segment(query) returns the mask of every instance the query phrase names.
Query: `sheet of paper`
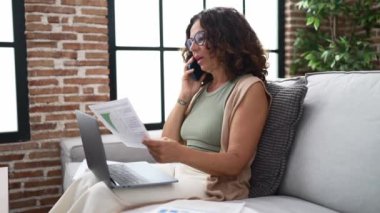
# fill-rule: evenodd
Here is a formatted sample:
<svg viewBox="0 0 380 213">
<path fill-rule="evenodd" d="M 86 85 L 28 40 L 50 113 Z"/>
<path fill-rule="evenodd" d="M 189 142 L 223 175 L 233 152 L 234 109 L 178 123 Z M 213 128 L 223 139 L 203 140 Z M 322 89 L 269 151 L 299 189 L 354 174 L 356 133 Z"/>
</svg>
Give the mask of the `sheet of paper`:
<svg viewBox="0 0 380 213">
<path fill-rule="evenodd" d="M 143 137 L 149 137 L 148 133 L 144 125 L 139 118 L 134 109 L 128 98 L 123 98 L 125 99 L 116 100 L 97 104 L 89 106 L 89 107 L 102 122 L 114 135 L 118 136 L 124 144 L 131 147 L 146 148 L 142 143 Z"/>
<path fill-rule="evenodd" d="M 245 203 L 243 202 L 235 202 L 233 203 L 209 201 L 199 200 L 176 200 L 164 204 L 155 209 L 148 213 L 218 213 L 222 212 L 235 213 L 240 213 L 244 207 Z"/>
</svg>

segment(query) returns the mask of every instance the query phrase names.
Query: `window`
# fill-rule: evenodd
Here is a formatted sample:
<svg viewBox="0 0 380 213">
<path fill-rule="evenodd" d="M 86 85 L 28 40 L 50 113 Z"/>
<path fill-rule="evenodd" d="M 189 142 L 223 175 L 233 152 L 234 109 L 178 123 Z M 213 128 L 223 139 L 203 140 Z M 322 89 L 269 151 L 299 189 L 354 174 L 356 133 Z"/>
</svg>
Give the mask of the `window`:
<svg viewBox="0 0 380 213">
<path fill-rule="evenodd" d="M 129 98 L 138 114 L 148 129 L 161 129 L 165 120 L 176 101 L 180 86 L 180 80 L 182 76 L 183 64 L 180 49 L 184 47 L 185 31 L 191 17 L 203 9 L 218 6 L 227 6 L 235 8 L 245 15 L 262 42 L 264 47 L 269 53 L 269 61 L 270 65 L 268 79 L 282 77 L 284 76 L 283 69 L 283 19 L 284 1 L 277 0 L 260 1 L 256 0 L 136 0 L 109 0 L 110 59 L 111 99 Z"/>
<path fill-rule="evenodd" d="M 1 106 L 0 115 L 0 142 L 8 142 L 24 140 L 28 140 L 30 137 L 29 126 L 28 103 L 28 99 L 26 63 L 26 49 L 24 33 L 25 29 L 24 25 L 25 21 L 24 14 L 24 1 L 1 0 L 0 3 L 0 15 L 1 19 L 0 24 L 1 31 L 0 36 L 0 62 L 1 66 L 0 91 Z"/>
</svg>

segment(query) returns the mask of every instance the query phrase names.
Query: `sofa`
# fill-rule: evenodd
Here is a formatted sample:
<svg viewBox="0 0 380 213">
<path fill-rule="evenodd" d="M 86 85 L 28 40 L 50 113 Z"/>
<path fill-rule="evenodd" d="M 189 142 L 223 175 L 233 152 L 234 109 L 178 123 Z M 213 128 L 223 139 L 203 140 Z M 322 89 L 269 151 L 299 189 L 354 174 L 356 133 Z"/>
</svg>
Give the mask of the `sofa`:
<svg viewBox="0 0 380 213">
<path fill-rule="evenodd" d="M 246 204 L 242 212 L 275 213 L 295 212 L 304 213 L 330 213 L 335 212 L 380 213 L 380 153 L 380 71 L 362 71 L 342 72 L 333 72 L 308 73 L 304 76 L 268 82 L 268 90 L 272 94 L 273 99 L 267 123 L 265 127 L 255 160 L 252 165 L 252 174 L 250 198 L 242 200 Z M 145 149 L 128 148 L 113 135 L 104 135 L 103 139 L 108 160 L 127 162 L 143 160 L 155 162 Z M 62 159 L 64 175 L 64 190 L 72 182 L 72 178 L 78 166 L 84 157 L 80 138 L 66 138 L 61 141 Z M 158 206 L 152 205 L 125 212 L 147 212 Z M 159 136 L 160 131 L 153 131 L 151 136 Z"/>
</svg>

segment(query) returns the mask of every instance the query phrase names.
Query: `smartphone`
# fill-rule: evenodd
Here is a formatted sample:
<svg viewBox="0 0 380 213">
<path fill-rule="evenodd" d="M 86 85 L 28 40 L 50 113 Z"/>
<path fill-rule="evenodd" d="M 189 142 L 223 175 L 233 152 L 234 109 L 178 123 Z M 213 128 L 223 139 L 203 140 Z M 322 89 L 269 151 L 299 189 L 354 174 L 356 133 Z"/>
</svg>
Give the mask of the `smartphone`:
<svg viewBox="0 0 380 213">
<path fill-rule="evenodd" d="M 189 69 L 194 69 L 193 74 L 193 79 L 198 81 L 202 76 L 204 73 L 203 69 L 202 71 L 200 65 L 198 64 L 196 60 L 195 60 L 190 64 L 189 65 Z"/>
</svg>

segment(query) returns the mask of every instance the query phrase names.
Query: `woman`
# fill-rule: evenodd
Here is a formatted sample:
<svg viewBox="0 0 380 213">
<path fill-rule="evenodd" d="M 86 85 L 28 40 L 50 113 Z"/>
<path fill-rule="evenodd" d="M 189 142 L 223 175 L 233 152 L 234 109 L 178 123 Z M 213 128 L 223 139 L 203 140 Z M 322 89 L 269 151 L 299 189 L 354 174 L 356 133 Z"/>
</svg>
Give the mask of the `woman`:
<svg viewBox="0 0 380 213">
<path fill-rule="evenodd" d="M 61 211 L 68 212 L 114 212 L 149 204 L 179 199 L 230 200 L 247 198 L 249 189 L 250 169 L 267 116 L 270 99 L 265 87 L 266 59 L 263 49 L 255 33 L 242 15 L 232 8 L 213 8 L 199 13 L 191 19 L 186 31 L 186 47 L 183 52 L 185 63 L 181 89 L 177 103 L 170 114 L 164 126 L 161 139 L 145 139 L 144 143 L 153 157 L 159 162 L 158 167 L 175 176 L 180 182 L 168 185 L 134 189 L 110 189 L 103 183 L 98 181 L 91 173 L 77 181 L 73 183 L 53 208 L 52 213 Z M 187 67 L 195 60 L 205 72 L 199 81 L 192 77 L 194 70 Z"/>
</svg>

